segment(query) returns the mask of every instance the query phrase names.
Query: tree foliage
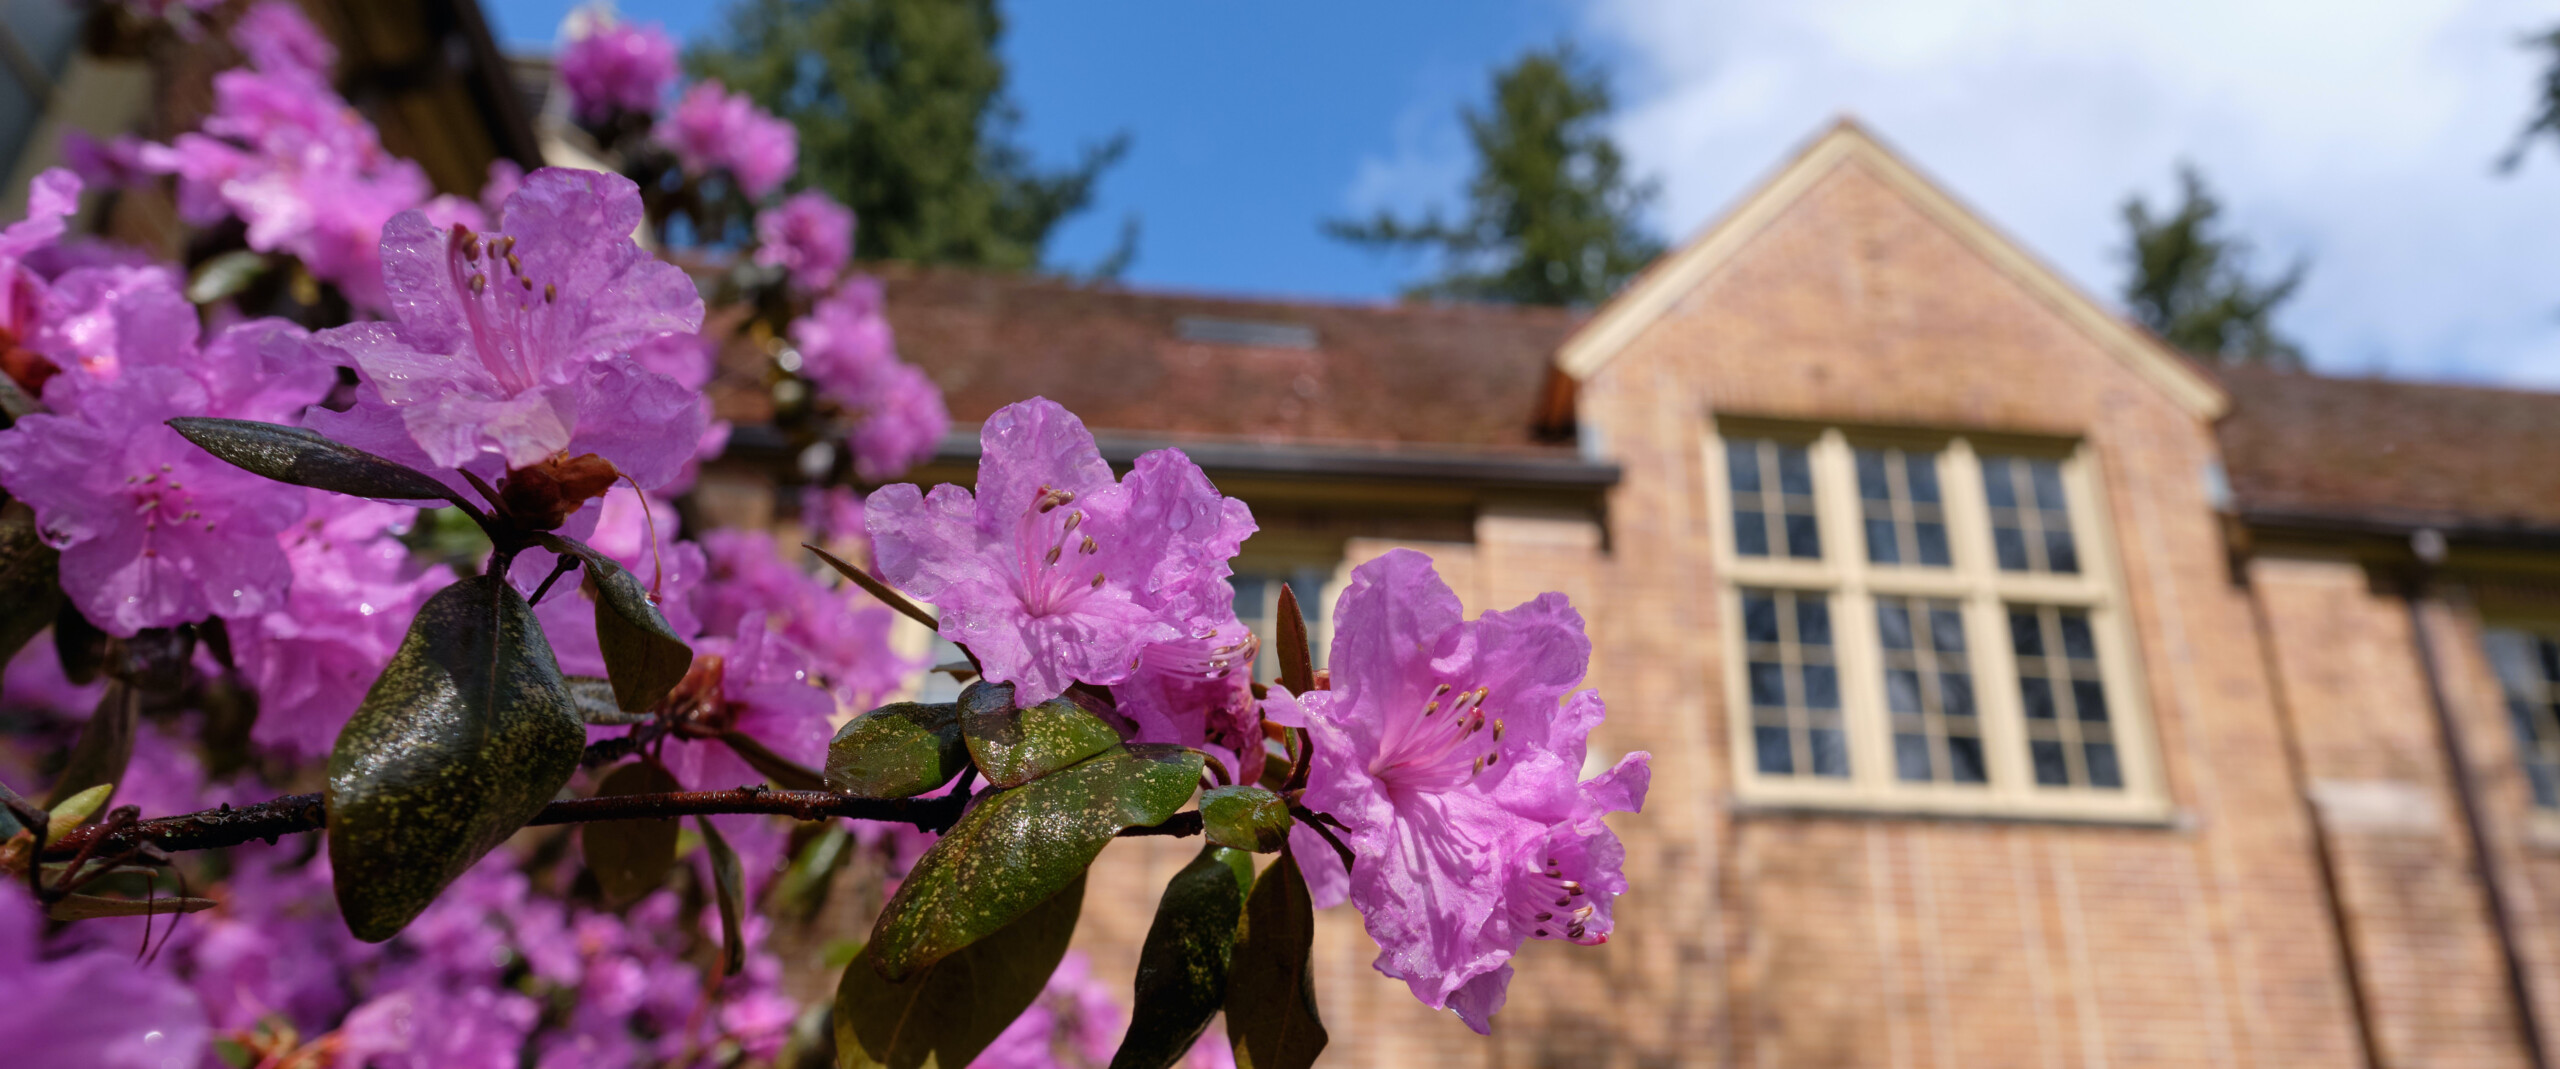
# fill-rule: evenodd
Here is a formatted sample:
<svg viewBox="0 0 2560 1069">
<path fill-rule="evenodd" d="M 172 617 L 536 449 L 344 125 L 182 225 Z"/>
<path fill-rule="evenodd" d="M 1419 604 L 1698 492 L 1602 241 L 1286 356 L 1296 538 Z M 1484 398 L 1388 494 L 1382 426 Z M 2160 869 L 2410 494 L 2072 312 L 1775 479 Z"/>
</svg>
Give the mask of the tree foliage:
<svg viewBox="0 0 2560 1069">
<path fill-rule="evenodd" d="M 1086 148 L 1078 162 L 1045 170 L 1013 138 L 1020 112 L 1005 96 L 1006 67 L 995 49 L 1004 24 L 995 0 L 739 0 L 728 9 L 725 31 L 691 50 L 685 61 L 692 72 L 746 93 L 797 128 L 803 180 L 851 206 L 860 220 L 864 256 L 1021 270 L 1039 267 L 1058 224 L 1091 205 L 1097 181 L 1129 148 L 1126 134 Z M 1132 218 L 1096 273 L 1115 274 L 1132 259 L 1137 229 Z"/>
<path fill-rule="evenodd" d="M 1461 115 L 1478 162 L 1463 217 L 1449 221 L 1436 208 L 1418 221 L 1405 221 L 1383 211 L 1368 221 L 1330 220 L 1324 227 L 1333 237 L 1375 248 L 1431 249 L 1440 253 L 1442 272 L 1409 290 L 1410 295 L 1542 305 L 1590 305 L 1606 299 L 1663 249 L 1639 218 L 1657 191 L 1652 183 L 1629 180 L 1622 154 L 1605 129 L 1613 98 L 1603 73 L 1567 43 L 1532 51 L 1495 73 L 1489 110 L 1468 109 Z"/>
<path fill-rule="evenodd" d="M 2123 292 L 2136 320 L 2174 347 L 2218 363 L 2299 367 L 2304 359 L 2297 344 L 2277 332 L 2271 320 L 2275 311 L 2295 294 L 2308 268 L 2299 260 L 2274 279 L 2259 281 L 2248 272 L 2250 248 L 2245 240 L 2225 232 L 2220 223 L 2222 205 L 2193 166 L 2180 167 L 2180 203 L 2158 216 L 2141 196 L 2129 197 L 2122 209 L 2129 237 L 2124 254 L 2132 270 Z"/>
</svg>

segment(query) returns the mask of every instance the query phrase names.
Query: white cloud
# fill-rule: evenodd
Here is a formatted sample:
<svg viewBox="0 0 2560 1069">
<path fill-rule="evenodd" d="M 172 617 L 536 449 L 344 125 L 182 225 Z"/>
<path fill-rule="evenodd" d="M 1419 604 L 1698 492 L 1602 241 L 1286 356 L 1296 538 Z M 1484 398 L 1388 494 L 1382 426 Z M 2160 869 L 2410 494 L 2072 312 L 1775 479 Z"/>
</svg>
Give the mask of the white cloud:
<svg viewBox="0 0 2560 1069">
<path fill-rule="evenodd" d="M 2177 0 L 2114 4 L 2085 0 L 1805 0 L 1787 3 L 1599 0 L 1588 14 L 1589 31 L 1620 57 L 1621 141 L 1639 168 L 1663 179 L 1662 223 L 1676 236 L 1704 225 L 1835 114 L 1851 112 L 1963 198 L 2090 291 L 2111 299 L 2121 275 L 2119 204 L 2137 189 L 2162 203 L 2178 159 L 2195 161 L 2224 197 L 2232 223 L 2259 246 L 2259 269 L 2272 272 L 2298 254 L 2312 258 L 2310 280 L 2279 321 L 2329 370 L 2560 386 L 2560 157 L 2546 145 L 2519 175 L 2501 178 L 2492 167 L 2528 114 L 2539 60 L 2517 41 L 2560 17 L 2515 0 Z"/>
</svg>

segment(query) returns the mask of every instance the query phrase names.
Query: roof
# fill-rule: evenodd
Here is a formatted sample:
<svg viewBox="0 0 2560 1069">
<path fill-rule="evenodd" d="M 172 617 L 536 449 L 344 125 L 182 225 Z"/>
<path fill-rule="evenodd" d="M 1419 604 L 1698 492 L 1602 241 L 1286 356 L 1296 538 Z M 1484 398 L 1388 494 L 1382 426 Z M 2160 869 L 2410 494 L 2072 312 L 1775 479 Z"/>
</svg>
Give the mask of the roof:
<svg viewBox="0 0 2560 1069">
<path fill-rule="evenodd" d="M 2435 527 L 2471 533 L 2560 533 L 2560 393 L 2344 378 L 2235 368 L 2221 372 L 2233 406 L 2218 428 L 2230 488 L 2243 516 L 2252 520 L 2393 528 Z"/>
<path fill-rule="evenodd" d="M 1569 405 L 1555 405 L 1552 357 L 1579 317 L 1564 310 L 1452 304 L 1324 303 L 1161 293 L 1027 276 L 881 264 L 886 307 L 902 357 L 923 369 L 943 389 L 954 421 L 976 424 L 1004 405 L 1039 394 L 1076 411 L 1098 434 L 1259 445 L 1316 444 L 1437 452 L 1571 453 Z"/>
<path fill-rule="evenodd" d="M 1566 341 L 1557 363 L 1576 380 L 1594 374 L 1837 167 L 1865 167 L 2076 328 L 2201 419 L 2220 415 L 2226 400 L 2208 372 L 2088 296 L 1919 172 L 1853 120 L 1844 116 L 1694 239 L 1654 263 Z"/>
</svg>

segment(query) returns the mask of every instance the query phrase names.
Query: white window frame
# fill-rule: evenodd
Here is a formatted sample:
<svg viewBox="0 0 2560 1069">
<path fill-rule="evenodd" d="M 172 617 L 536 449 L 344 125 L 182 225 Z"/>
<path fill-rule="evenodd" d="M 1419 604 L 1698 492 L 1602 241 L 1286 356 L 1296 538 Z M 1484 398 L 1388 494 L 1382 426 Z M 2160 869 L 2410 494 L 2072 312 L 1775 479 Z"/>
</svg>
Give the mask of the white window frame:
<svg viewBox="0 0 2560 1069">
<path fill-rule="evenodd" d="M 2093 450 L 2084 442 L 2001 434 L 1932 432 L 1837 426 L 1725 416 L 1707 420 L 1704 450 L 1716 591 L 1721 606 L 1726 718 L 1737 800 L 1754 807 L 1830 809 L 2150 823 L 2168 818 L 2169 808 L 2123 581 Z M 1851 762 L 1847 779 L 1759 773 L 1753 748 L 1740 590 L 1746 586 L 1816 591 L 1829 595 Z M 1914 783 L 1896 777 L 1875 608 L 1878 595 L 1946 599 L 1960 603 L 1989 780 L 1988 784 Z M 2007 614 L 2009 605 L 2073 607 L 2089 614 L 2125 785 L 2119 789 L 2043 787 L 2034 783 Z M 1823 555 L 1819 560 L 1742 557 L 1735 552 L 1725 444 L 1728 438 L 1787 440 L 1810 448 Z M 1950 567 L 1869 564 L 1854 465 L 1854 448 L 1865 446 L 1935 454 L 1953 562 Z M 2081 571 L 2074 575 L 2002 572 L 1994 560 L 1980 458 L 1985 454 L 2059 460 Z"/>
</svg>

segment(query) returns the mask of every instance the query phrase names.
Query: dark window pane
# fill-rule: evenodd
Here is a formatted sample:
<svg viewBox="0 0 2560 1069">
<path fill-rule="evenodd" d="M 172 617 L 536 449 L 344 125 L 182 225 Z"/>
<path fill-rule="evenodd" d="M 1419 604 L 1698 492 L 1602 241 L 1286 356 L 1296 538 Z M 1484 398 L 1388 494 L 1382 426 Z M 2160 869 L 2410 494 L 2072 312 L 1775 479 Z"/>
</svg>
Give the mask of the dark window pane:
<svg viewBox="0 0 2560 1069">
<path fill-rule="evenodd" d="M 2008 571 L 2027 571 L 2030 567 L 2024 536 L 2020 530 L 2010 527 L 1995 527 L 1993 531 L 1995 544 L 1995 555 L 1999 568 Z"/>
<path fill-rule="evenodd" d="M 1922 565 L 1942 567 L 1951 565 L 1951 555 L 1946 530 L 1943 524 L 1923 521 L 1915 523 L 1914 530 L 1918 558 Z"/>
<path fill-rule="evenodd" d="M 2036 497 L 2036 504 L 2049 509 L 2061 509 L 2065 507 L 2065 501 L 2058 463 L 2051 461 L 2032 461 L 2027 464 Z"/>
<path fill-rule="evenodd" d="M 1962 783 L 1987 783 L 1987 774 L 1982 752 L 1981 740 L 1977 737 L 1951 735 L 1946 739 L 1950 764 L 1951 780 Z"/>
<path fill-rule="evenodd" d="M 1838 730 L 1814 729 L 1808 733 L 1809 737 L 1813 770 L 1816 775 L 1832 777 L 1846 777 L 1850 774 L 1848 751 L 1844 733 Z"/>
<path fill-rule="evenodd" d="M 2069 529 L 2056 529 L 2049 515 L 2044 536 L 2045 540 L 2048 570 L 2055 573 L 2075 574 L 2079 571 L 2074 538 Z"/>
<path fill-rule="evenodd" d="M 1910 616 L 1907 603 L 1897 600 L 1879 600 L 1878 605 L 1879 635 L 1885 649 L 1898 650 L 1908 650 L 1914 648 Z"/>
<path fill-rule="evenodd" d="M 2122 788 L 2123 784 L 2115 747 L 2106 743 L 2089 743 L 2084 748 L 2084 758 L 2091 787 L 2110 789 Z"/>
<path fill-rule="evenodd" d="M 2084 721 L 2103 722 L 2109 719 L 2105 695 L 2101 683 L 2088 680 L 2076 680 L 2071 683 L 2073 700 L 2078 719 Z"/>
<path fill-rule="evenodd" d="M 2065 656 L 2081 660 L 2095 660 L 2097 655 L 2088 619 L 2084 614 L 2073 612 L 2059 613 L 2060 628 Z"/>
<path fill-rule="evenodd" d="M 2039 616 L 2035 612 L 2013 610 L 2009 615 L 2014 652 L 2020 656 L 2039 657 L 2044 656 L 2044 644 Z"/>
<path fill-rule="evenodd" d="M 1240 575 L 1233 578 L 1232 587 L 1234 594 L 1233 604 L 1239 618 L 1249 621 L 1258 621 L 1264 614 L 1264 581 L 1261 577 Z"/>
<path fill-rule="evenodd" d="M 1762 490 L 1759 446 L 1756 442 L 1737 441 L 1729 443 L 1727 454 L 1729 477 L 1732 489 L 1737 493 L 1756 494 Z"/>
<path fill-rule="evenodd" d="M 2539 740 L 2539 733 L 2531 705 L 2522 699 L 2510 698 L 2507 705 L 2514 728 L 2520 740 L 2529 746 Z"/>
<path fill-rule="evenodd" d="M 1927 736 L 1912 734 L 1896 734 L 1895 739 L 1895 763 L 1897 776 L 1900 780 L 1925 782 L 1934 778 Z"/>
<path fill-rule="evenodd" d="M 1770 555 L 1765 515 L 1758 511 L 1737 509 L 1734 515 L 1736 550 L 1739 555 L 1751 557 L 1765 557 Z"/>
<path fill-rule="evenodd" d="M 1906 670 L 1888 670 L 1885 675 L 1889 711 L 1897 713 L 1918 713 L 1923 711 L 1921 697 L 1919 676 L 1917 672 Z"/>
<path fill-rule="evenodd" d="M 1971 716 L 1974 712 L 1973 692 L 1969 675 L 1955 672 L 1940 672 L 1939 679 L 1941 702 L 1941 712 L 1949 716 Z"/>
<path fill-rule="evenodd" d="M 1780 488 L 1783 493 L 1799 495 L 1811 495 L 1813 491 L 1807 451 L 1803 447 L 1779 446 L 1778 452 Z"/>
<path fill-rule="evenodd" d="M 2528 773 L 2536 805 L 2546 808 L 2560 808 L 2560 774 L 2550 765 L 2534 763 L 2528 765 Z"/>
<path fill-rule="evenodd" d="M 2037 740 L 2031 742 L 2031 757 L 2037 783 L 2046 786 L 2068 786 L 2070 781 L 2062 745 L 2058 742 Z"/>
<path fill-rule="evenodd" d="M 2555 682 L 2560 682 L 2560 644 L 2546 639 L 2537 638 L 2533 640 L 2541 663 L 2544 679 Z"/>
<path fill-rule="evenodd" d="M 2020 684 L 2022 705 L 2026 716 L 2035 719 L 2054 719 L 2056 714 L 2054 695 L 2050 680 L 2038 677 L 2021 677 Z"/>
<path fill-rule="evenodd" d="M 1906 476 L 1911 500 L 1920 503 L 1939 503 L 1941 498 L 1936 476 L 1935 464 L 1930 456 L 1906 456 L 1905 461 Z"/>
<path fill-rule="evenodd" d="M 1783 709 L 1786 705 L 1784 665 L 1762 662 L 1751 662 L 1748 667 L 1749 690 L 1753 706 Z"/>
<path fill-rule="evenodd" d="M 1879 451 L 1861 449 L 1855 452 L 1855 462 L 1860 498 L 1877 501 L 1891 500 L 1890 485 L 1886 472 L 1885 455 Z"/>
<path fill-rule="evenodd" d="M 1788 552 L 1789 556 L 1802 559 L 1818 559 L 1821 555 L 1817 524 L 1814 515 L 1789 513 L 1785 518 L 1785 526 Z"/>
<path fill-rule="evenodd" d="M 1930 610 L 1929 621 L 1932 648 L 1940 652 L 1961 652 L 1965 649 L 1962 618 L 1958 610 L 1948 607 L 1934 607 Z"/>
<path fill-rule="evenodd" d="M 1829 665 L 1809 664 L 1802 667 L 1805 707 L 1817 709 L 1839 709 L 1839 694 L 1836 668 Z"/>
<path fill-rule="evenodd" d="M 1793 774 L 1794 764 L 1788 731 L 1783 727 L 1756 726 L 1753 732 L 1758 771 L 1765 774 Z"/>
<path fill-rule="evenodd" d="M 1769 594 L 1746 593 L 1742 599 L 1746 637 L 1750 642 L 1775 643 L 1781 640 L 1776 599 Z"/>
<path fill-rule="evenodd" d="M 1802 595 L 1796 599 L 1796 611 L 1799 643 L 1808 646 L 1828 646 L 1832 644 L 1831 629 L 1827 601 L 1819 595 Z"/>
<path fill-rule="evenodd" d="M 1982 462 L 1987 504 L 1993 508 L 2014 508 L 2017 503 L 2008 461 L 2000 458 L 1985 458 Z"/>
<path fill-rule="evenodd" d="M 1885 564 L 1898 564 L 1900 560 L 1894 526 L 1890 520 L 1870 518 L 1865 521 L 1864 526 L 1869 558 L 1872 563 Z"/>
</svg>

